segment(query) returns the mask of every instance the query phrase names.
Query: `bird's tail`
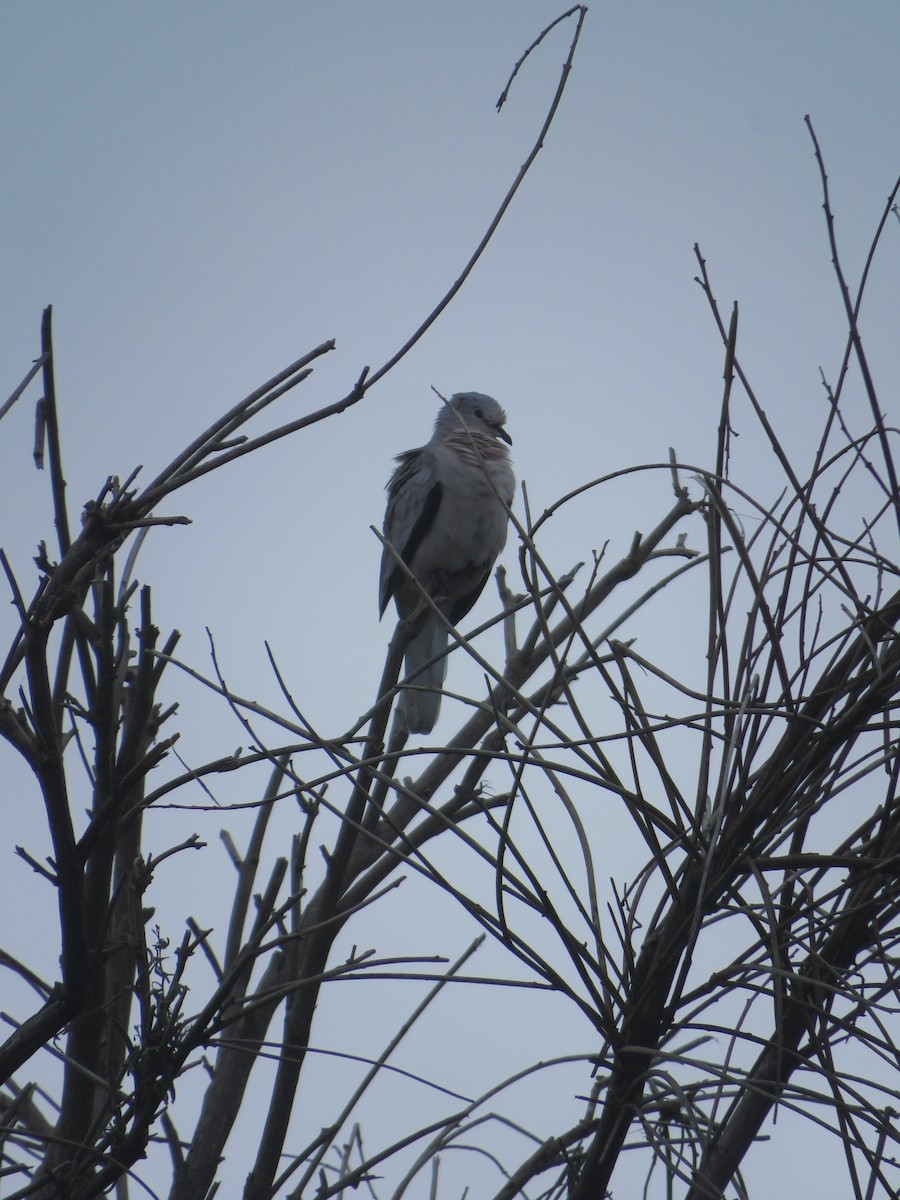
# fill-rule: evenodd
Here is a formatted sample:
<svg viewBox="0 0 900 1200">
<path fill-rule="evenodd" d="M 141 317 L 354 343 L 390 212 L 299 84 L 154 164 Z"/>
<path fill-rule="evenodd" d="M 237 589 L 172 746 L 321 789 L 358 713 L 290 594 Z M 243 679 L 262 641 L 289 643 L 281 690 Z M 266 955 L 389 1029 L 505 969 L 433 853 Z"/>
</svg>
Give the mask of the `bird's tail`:
<svg viewBox="0 0 900 1200">
<path fill-rule="evenodd" d="M 446 656 L 423 669 L 423 664 L 446 649 L 448 640 L 446 627 L 433 614 L 428 617 L 422 630 L 408 646 L 405 656 L 405 670 L 410 683 L 414 683 L 416 690 L 404 690 L 402 701 L 406 727 L 410 733 L 430 733 L 436 722 L 439 713 L 441 700 L 441 687 L 446 674 L 447 661 Z"/>
</svg>

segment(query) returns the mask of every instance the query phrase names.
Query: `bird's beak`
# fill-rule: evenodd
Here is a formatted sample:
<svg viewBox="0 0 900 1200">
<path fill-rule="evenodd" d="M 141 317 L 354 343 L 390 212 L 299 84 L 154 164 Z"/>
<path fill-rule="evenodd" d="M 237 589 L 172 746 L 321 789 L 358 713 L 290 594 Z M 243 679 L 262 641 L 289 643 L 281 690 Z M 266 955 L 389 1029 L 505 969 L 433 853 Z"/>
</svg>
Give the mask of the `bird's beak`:
<svg viewBox="0 0 900 1200">
<path fill-rule="evenodd" d="M 501 426 L 495 426 L 495 435 L 511 446 L 513 444 L 512 439 L 506 429 Z"/>
</svg>

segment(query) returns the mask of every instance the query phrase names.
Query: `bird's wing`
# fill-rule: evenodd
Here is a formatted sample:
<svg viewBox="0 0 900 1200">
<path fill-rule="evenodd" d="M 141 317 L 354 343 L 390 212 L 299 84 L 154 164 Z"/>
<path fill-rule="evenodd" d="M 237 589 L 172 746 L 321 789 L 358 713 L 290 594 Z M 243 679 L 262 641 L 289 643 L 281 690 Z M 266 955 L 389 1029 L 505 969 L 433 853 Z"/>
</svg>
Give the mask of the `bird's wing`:
<svg viewBox="0 0 900 1200">
<path fill-rule="evenodd" d="M 442 489 L 433 452 L 427 446 L 399 454 L 396 460 L 398 464 L 388 484 L 388 499 L 384 525 L 384 536 L 407 565 L 411 563 L 417 549 L 433 524 L 441 503 Z M 390 550 L 385 546 L 382 556 L 379 593 L 380 611 L 382 616 L 389 601 L 396 591 L 403 574 Z"/>
<path fill-rule="evenodd" d="M 452 624 L 458 624 L 469 612 L 483 591 L 490 577 L 493 561 L 492 559 L 483 570 L 473 569 L 465 572 L 466 584 L 461 594 L 453 595 L 447 615 Z"/>
</svg>

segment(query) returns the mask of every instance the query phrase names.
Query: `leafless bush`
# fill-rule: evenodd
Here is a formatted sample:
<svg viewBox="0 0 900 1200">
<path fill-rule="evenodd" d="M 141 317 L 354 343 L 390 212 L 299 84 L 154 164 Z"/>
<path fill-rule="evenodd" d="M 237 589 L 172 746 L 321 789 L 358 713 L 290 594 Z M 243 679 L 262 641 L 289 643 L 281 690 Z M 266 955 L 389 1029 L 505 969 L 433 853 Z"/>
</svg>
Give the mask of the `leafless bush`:
<svg viewBox="0 0 900 1200">
<path fill-rule="evenodd" d="M 323 737 L 283 679 L 283 712 L 246 701 L 217 674 L 204 681 L 246 728 L 251 748 L 175 774 L 161 771 L 175 740 L 159 681 L 184 665 L 153 624 L 149 589 L 133 582 L 136 552 L 148 527 L 180 520 L 153 516 L 161 502 L 201 475 L 360 402 L 438 316 L 462 279 L 395 357 L 328 408 L 246 441 L 243 428 L 277 397 L 302 382 L 330 342 L 308 352 L 227 413 L 144 487 L 110 478 L 71 535 L 59 443 L 50 312 L 44 314 L 41 355 L 0 416 L 39 374 L 59 559 L 41 546 L 38 586 L 29 600 L 2 557 L 18 621 L 1 670 L 0 734 L 31 771 L 53 845 L 49 864 L 18 849 L 58 895 L 60 978 L 52 983 L 4 951 L 0 962 L 39 997 L 0 1048 L 3 1169 L 21 1196 L 90 1197 L 126 1183 L 154 1140 L 169 1146 L 171 1197 L 199 1200 L 240 1177 L 246 1197 L 333 1197 L 365 1185 L 373 1195 L 438 1194 L 441 1155 L 464 1146 L 496 1160 L 500 1196 L 602 1197 L 633 1158 L 660 1195 L 744 1195 L 740 1171 L 766 1120 L 781 1108 L 815 1121 L 842 1147 L 854 1196 L 896 1195 L 897 948 L 900 845 L 896 700 L 900 682 L 898 555 L 900 504 L 891 440 L 858 333 L 868 265 L 853 295 L 831 247 L 848 326 L 846 351 L 808 462 L 792 461 L 770 423 L 737 353 L 738 309 L 723 317 L 698 249 L 699 278 L 723 345 L 725 382 L 716 462 L 705 467 L 672 461 L 639 469 L 670 480 L 674 498 L 650 534 L 635 534 L 626 556 L 555 574 L 541 553 L 543 530 L 561 509 L 590 505 L 613 480 L 588 482 L 535 519 L 525 503 L 516 585 L 499 576 L 505 643 L 505 662 L 488 661 L 474 632 L 451 630 L 454 655 L 479 665 L 485 690 L 461 698 L 469 715 L 446 745 L 419 748 L 389 723 L 409 627 L 397 626 L 374 705 L 341 737 Z M 406 1034 L 446 988 L 505 987 L 513 1011 L 515 983 L 543 990 L 593 1032 L 594 1042 L 572 1057 L 585 1099 L 570 1126 L 519 1132 L 534 1144 L 510 1166 L 495 1147 L 505 1093 L 554 1067 L 537 1044 L 530 1065 L 476 1098 L 454 1099 L 436 1122 L 403 1125 L 373 1148 L 359 1123 L 360 1107 Z M 227 924 L 210 930 L 189 916 L 174 950 L 154 928 L 144 898 L 163 859 L 197 851 L 200 833 L 152 858 L 141 853 L 146 814 L 225 775 L 249 778 L 261 764 L 269 774 L 246 847 L 226 838 L 236 874 Z M 517 968 L 516 980 L 465 974 L 474 946 L 456 961 L 336 954 L 336 941 L 394 888 L 400 872 L 414 873 L 462 908 Z M 319 1106 L 309 1067 L 315 1016 L 334 980 L 382 978 L 430 981 L 430 988 L 334 1113 Z M 660 605 L 699 607 L 706 605 L 706 662 L 694 679 L 675 673 L 664 654 L 649 662 L 627 638 L 631 624 Z M 782 479 L 775 499 L 732 474 L 730 438 L 736 395 L 764 432 Z M 280 804 L 297 811 L 294 845 L 259 877 L 271 815 Z M 256 1143 L 224 1154 L 239 1115 L 251 1102 L 264 1116 Z M 550 126 L 576 47 L 578 32 L 536 147 L 472 260 L 482 251 Z M 175 1092 L 200 1062 L 207 1066 L 196 1113 Z M 264 1102 L 250 1075 L 265 1054 L 276 1060 Z M 46 1053 L 62 1061 L 59 1092 L 45 1090 Z M 294 1122 L 302 1109 L 316 1133 L 299 1145 Z M 892 193 L 869 255 L 891 215 Z"/>
</svg>

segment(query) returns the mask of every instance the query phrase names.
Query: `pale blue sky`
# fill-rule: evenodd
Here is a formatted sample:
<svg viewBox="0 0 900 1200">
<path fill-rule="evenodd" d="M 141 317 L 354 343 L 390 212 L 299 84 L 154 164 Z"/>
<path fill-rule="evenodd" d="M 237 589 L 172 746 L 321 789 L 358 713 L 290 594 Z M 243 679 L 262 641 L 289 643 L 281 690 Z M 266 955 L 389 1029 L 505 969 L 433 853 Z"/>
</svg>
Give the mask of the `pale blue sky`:
<svg viewBox="0 0 900 1200">
<path fill-rule="evenodd" d="M 555 6 L 518 2 L 485 4 L 5 5 L 1 10 L 5 279 L 0 361 L 13 381 L 34 354 L 40 308 L 54 303 L 67 467 L 76 506 L 110 470 L 124 474 L 139 460 L 151 470 L 222 408 L 308 346 L 334 335 L 339 350 L 283 408 L 286 416 L 331 399 L 367 364 L 387 359 L 458 272 L 528 150 L 569 41 L 561 27 L 524 70 L 502 115 L 492 109 L 512 63 Z M 292 514 L 308 512 L 338 466 L 350 476 L 327 496 L 327 544 L 378 559 L 367 525 L 381 516 L 381 487 L 392 452 L 425 439 L 434 406 L 429 387 L 494 391 L 509 408 L 519 470 L 542 502 L 577 480 L 634 460 L 663 458 L 670 443 L 688 460 L 708 455 L 714 433 L 720 350 L 694 276 L 693 241 L 701 242 L 722 304 L 741 300 L 743 359 L 789 435 L 821 399 L 814 372 L 834 359 L 841 305 L 830 273 L 816 172 L 802 115 L 812 113 L 827 158 L 848 273 L 855 274 L 896 168 L 898 6 L 819 3 L 599 5 L 590 12 L 568 92 L 544 150 L 484 261 L 439 326 L 358 411 L 308 436 L 313 459 L 304 470 L 307 445 L 290 444 L 201 487 L 194 502 L 218 512 L 219 529 L 256 528 L 267 513 L 275 542 L 290 556 Z M 24 410 L 3 430 L 3 471 L 26 459 L 31 420 Z M 197 553 L 193 530 L 182 537 L 189 556 Z"/>
<path fill-rule="evenodd" d="M 700 242 L 722 307 L 741 301 L 740 356 L 772 420 L 800 461 L 825 404 L 817 368 L 834 378 L 843 350 L 843 311 L 829 260 L 819 181 L 803 116 L 811 114 L 826 157 L 844 266 L 853 286 L 900 163 L 900 7 L 895 0 L 768 0 L 752 3 L 654 1 L 592 5 L 567 91 L 543 151 L 474 275 L 435 328 L 358 408 L 207 479 L 165 508 L 194 517 L 194 525 L 149 540 L 142 572 L 154 585 L 157 623 L 183 629 L 185 658 L 206 667 L 205 624 L 214 630 L 236 690 L 277 703 L 262 644 L 269 639 L 299 701 L 326 731 L 343 730 L 371 701 L 391 627 L 377 624 L 378 523 L 392 454 L 427 439 L 437 402 L 430 391 L 487 390 L 507 407 L 517 470 L 537 511 L 579 482 L 640 461 L 664 461 L 672 445 L 685 461 L 711 465 L 721 392 L 722 350 L 698 285 L 692 245 Z M 338 348 L 302 387 L 280 402 L 272 424 L 331 402 L 395 351 L 460 272 L 533 143 L 568 47 L 572 23 L 557 29 L 526 64 L 501 115 L 493 107 L 517 57 L 561 6 L 542 0 L 416 2 L 67 4 L 5 0 L 0 7 L 0 225 L 3 231 L 0 403 L 38 355 L 41 308 L 53 303 L 63 446 L 73 518 L 111 472 L 123 475 L 142 462 L 148 479 L 217 414 L 310 347 L 335 336 Z M 559 523 L 546 548 L 560 571 L 609 540 L 616 555 L 669 507 L 669 479 L 637 480 Z M 0 478 L 22 501 L 0 535 L 26 588 L 34 544 L 51 533 L 46 481 L 30 467 L 34 391 L 0 425 Z M 897 393 L 898 235 L 889 225 L 861 325 L 886 405 Z M 739 403 L 735 471 L 765 493 L 768 459 Z M 194 762 L 239 742 L 239 730 L 193 729 L 185 702 L 185 751 Z"/>
</svg>

